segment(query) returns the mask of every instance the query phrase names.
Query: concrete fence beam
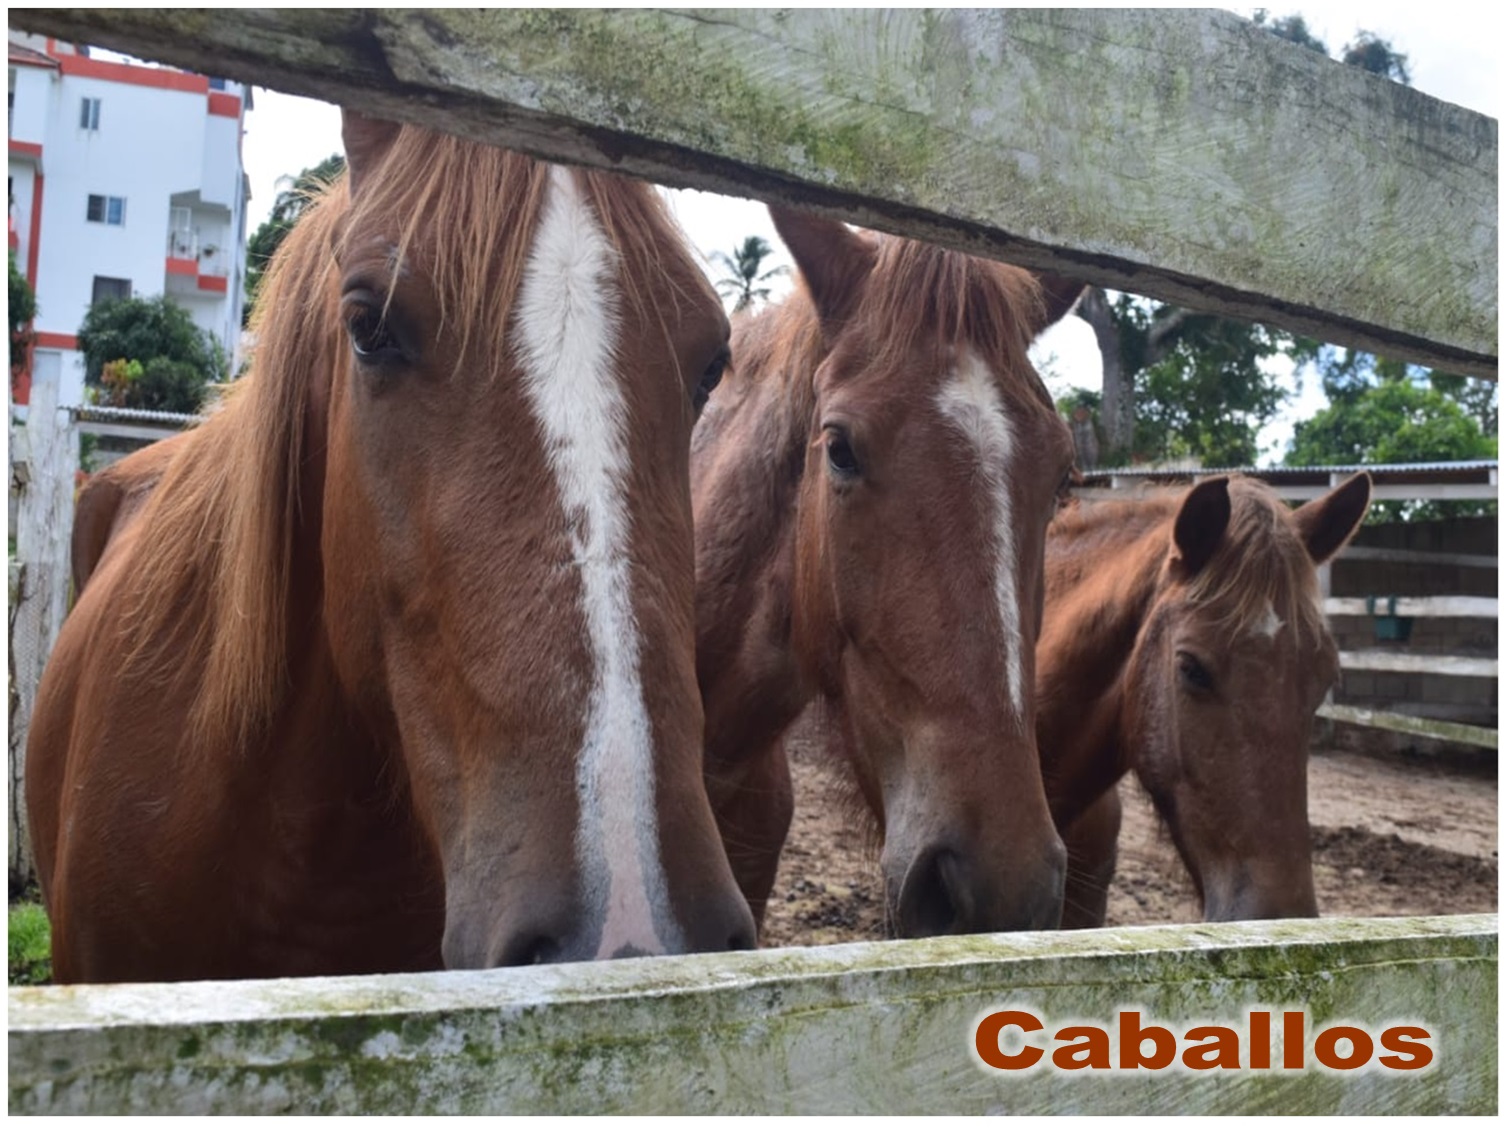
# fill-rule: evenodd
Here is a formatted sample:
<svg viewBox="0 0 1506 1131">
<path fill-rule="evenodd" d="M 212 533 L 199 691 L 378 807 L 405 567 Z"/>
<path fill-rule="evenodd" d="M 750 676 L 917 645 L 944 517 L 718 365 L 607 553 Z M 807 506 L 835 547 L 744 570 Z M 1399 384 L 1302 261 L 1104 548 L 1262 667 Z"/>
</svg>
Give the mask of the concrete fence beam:
<svg viewBox="0 0 1506 1131">
<path fill-rule="evenodd" d="M 1494 915 L 1426 919 L 1293 921 L 986 936 L 475 972 L 179 985 L 12 988 L 8 999 L 10 1113 L 28 1113 L 1123 1113 L 1487 1113 L 1497 1106 L 1497 921 Z M 1114 1028 L 1119 1011 L 1132 1008 L 1181 1037 L 1192 1024 L 1240 1027 L 1261 1007 L 1274 1012 L 1273 1032 L 1282 1033 L 1285 1011 L 1304 1012 L 1305 1071 L 1251 1069 L 1249 1048 L 1240 1050 L 1242 1070 L 1002 1071 L 985 1067 L 975 1051 L 977 1021 L 998 1009 L 1028 1011 L 1046 1028 L 999 1044 L 1047 1042 L 1068 1021 Z M 1383 1026 L 1403 1022 L 1426 1029 L 1432 1062 L 1419 1072 L 1369 1066 L 1341 1072 L 1316 1065 L 1316 1037 L 1333 1024 L 1365 1025 L 1379 1040 Z"/>
<path fill-rule="evenodd" d="M 201 10 L 11 9 L 11 25 L 361 108 L 562 161 L 607 167 L 656 181 L 805 206 L 858 223 L 1218 313 L 1260 321 L 1458 372 L 1494 376 L 1497 367 L 1498 123 L 1284 41 L 1228 13 L 1212 11 L 1038 10 L 238 10 Z"/>
</svg>

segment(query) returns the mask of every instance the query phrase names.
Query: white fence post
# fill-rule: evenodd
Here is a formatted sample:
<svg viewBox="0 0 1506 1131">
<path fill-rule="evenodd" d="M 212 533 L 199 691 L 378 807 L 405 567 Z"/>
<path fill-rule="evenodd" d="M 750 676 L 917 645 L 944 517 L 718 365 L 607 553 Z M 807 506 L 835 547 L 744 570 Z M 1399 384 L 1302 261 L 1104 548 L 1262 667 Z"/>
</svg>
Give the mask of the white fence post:
<svg viewBox="0 0 1506 1131">
<path fill-rule="evenodd" d="M 10 652 L 12 679 L 9 742 L 9 882 L 12 890 L 34 878 L 34 862 L 26 822 L 24 787 L 25 746 L 37 685 L 68 608 L 70 592 L 69 554 L 78 454 L 77 430 L 67 409 L 59 408 L 57 382 L 45 381 L 34 384 L 25 427 L 26 451 L 13 466 L 13 479 L 19 490 L 16 536 L 16 567 L 10 573 Z"/>
</svg>

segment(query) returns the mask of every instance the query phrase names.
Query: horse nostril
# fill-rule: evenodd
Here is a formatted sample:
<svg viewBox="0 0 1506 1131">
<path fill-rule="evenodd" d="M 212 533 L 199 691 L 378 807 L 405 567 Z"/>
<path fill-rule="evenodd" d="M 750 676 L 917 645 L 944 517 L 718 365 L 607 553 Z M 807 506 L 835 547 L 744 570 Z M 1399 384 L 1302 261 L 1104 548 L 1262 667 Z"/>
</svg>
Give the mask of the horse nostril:
<svg viewBox="0 0 1506 1131">
<path fill-rule="evenodd" d="M 913 864 L 906 876 L 901 889 L 898 913 L 898 924 L 902 935 L 917 937 L 966 932 L 974 920 L 973 895 L 966 881 L 965 866 L 960 858 L 949 849 L 932 849 Z"/>
<path fill-rule="evenodd" d="M 561 952 L 561 945 L 558 940 L 545 934 L 534 932 L 524 932 L 513 936 L 504 945 L 492 965 L 500 967 L 533 965 L 550 963 L 558 960 Z"/>
</svg>

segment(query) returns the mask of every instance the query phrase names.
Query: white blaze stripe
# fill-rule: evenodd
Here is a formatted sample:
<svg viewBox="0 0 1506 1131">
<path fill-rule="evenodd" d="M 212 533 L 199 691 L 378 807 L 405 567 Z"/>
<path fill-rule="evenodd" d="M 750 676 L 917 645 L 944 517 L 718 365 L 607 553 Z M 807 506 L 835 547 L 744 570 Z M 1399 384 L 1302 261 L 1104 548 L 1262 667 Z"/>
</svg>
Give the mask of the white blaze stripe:
<svg viewBox="0 0 1506 1131">
<path fill-rule="evenodd" d="M 969 351 L 962 351 L 956 369 L 936 395 L 940 412 L 974 444 L 991 506 L 995 540 L 995 597 L 1004 639 L 1004 656 L 1010 701 L 1023 721 L 1025 705 L 1024 671 L 1017 582 L 1017 550 L 1012 519 L 1012 506 L 1008 487 L 1012 472 L 1014 444 L 1010 423 L 994 377 L 982 360 Z"/>
<path fill-rule="evenodd" d="M 552 171 L 550 188 L 519 296 L 516 327 L 526 392 L 543 432 L 548 460 L 563 501 L 582 588 L 584 611 L 594 669 L 576 778 L 580 813 L 575 843 L 586 906 L 603 924 L 597 957 L 608 957 L 626 946 L 650 954 L 683 948 L 669 909 L 666 880 L 658 849 L 652 733 L 641 687 L 638 634 L 632 607 L 626 486 L 628 467 L 624 436 L 625 405 L 616 374 L 617 305 L 614 278 L 616 256 L 568 169 Z"/>
<path fill-rule="evenodd" d="M 1254 630 L 1257 634 L 1273 639 L 1285 624 L 1276 613 L 1272 604 L 1267 602 L 1264 615 L 1259 623 L 1255 626 Z"/>
</svg>

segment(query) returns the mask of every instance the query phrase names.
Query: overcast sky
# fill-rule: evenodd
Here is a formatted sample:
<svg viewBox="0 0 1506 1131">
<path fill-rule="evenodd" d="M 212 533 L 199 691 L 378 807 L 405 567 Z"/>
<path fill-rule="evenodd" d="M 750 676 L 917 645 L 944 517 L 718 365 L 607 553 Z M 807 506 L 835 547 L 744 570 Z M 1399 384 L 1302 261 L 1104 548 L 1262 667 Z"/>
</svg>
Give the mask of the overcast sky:
<svg viewBox="0 0 1506 1131">
<path fill-rule="evenodd" d="M 1407 55 L 1414 88 L 1499 119 L 1499 38 L 1480 6 L 1451 3 L 1355 2 L 1272 6 L 1273 16 L 1303 13 L 1310 30 L 1336 54 L 1362 27 L 1390 40 L 1394 48 Z M 253 231 L 270 210 L 279 177 L 295 175 L 341 149 L 338 110 L 333 106 L 257 88 L 247 121 L 243 155 L 253 191 L 248 230 Z M 714 249 L 729 250 L 749 234 L 762 234 L 776 249 L 775 263 L 788 262 L 762 204 L 696 192 L 671 193 L 680 222 L 704 255 Z M 1037 344 L 1038 363 L 1055 375 L 1054 385 L 1100 386 L 1100 358 L 1090 330 L 1079 318 L 1069 318 Z M 1294 419 L 1303 419 L 1325 403 L 1313 381 L 1301 396 L 1261 437 L 1262 463 L 1280 459 Z M 1248 17 L 1254 8 L 1235 8 Z"/>
</svg>

